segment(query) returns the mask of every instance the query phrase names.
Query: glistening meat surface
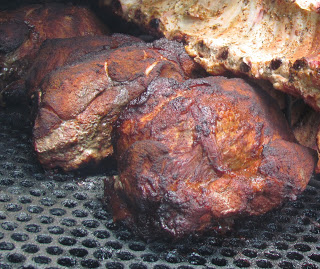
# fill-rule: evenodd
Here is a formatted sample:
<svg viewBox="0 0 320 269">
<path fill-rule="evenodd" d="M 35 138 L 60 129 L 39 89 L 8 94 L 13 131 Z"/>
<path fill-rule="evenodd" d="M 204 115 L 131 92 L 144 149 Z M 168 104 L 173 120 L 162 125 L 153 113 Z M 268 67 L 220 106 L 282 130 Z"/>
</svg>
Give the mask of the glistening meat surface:
<svg viewBox="0 0 320 269">
<path fill-rule="evenodd" d="M 248 215 L 259 215 L 279 206 L 285 201 L 292 200 L 305 189 L 314 168 L 315 160 L 310 150 L 296 143 L 293 135 L 289 129 L 285 119 L 273 100 L 262 91 L 253 88 L 240 79 L 228 79 L 220 77 L 188 80 L 183 83 L 168 79 L 159 79 L 150 84 L 147 91 L 138 98 L 130 102 L 129 106 L 123 111 L 114 130 L 115 142 L 115 153 L 118 160 L 119 176 L 107 182 L 105 192 L 112 206 L 116 219 L 124 219 L 135 222 L 139 230 L 150 234 L 154 231 L 165 232 L 177 237 L 193 232 L 203 232 L 236 217 Z"/>
</svg>

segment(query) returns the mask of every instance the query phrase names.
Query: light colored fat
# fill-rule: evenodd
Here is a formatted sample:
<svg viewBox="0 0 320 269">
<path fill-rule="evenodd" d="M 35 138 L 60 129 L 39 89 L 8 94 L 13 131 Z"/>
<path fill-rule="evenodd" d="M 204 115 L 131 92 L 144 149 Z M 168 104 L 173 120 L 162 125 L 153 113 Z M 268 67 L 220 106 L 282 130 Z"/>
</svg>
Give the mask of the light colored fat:
<svg viewBox="0 0 320 269">
<path fill-rule="evenodd" d="M 185 38 L 187 52 L 209 72 L 214 75 L 219 75 L 226 71 L 231 71 L 237 74 L 244 73 L 253 78 L 269 80 L 275 88 L 304 98 L 315 109 L 320 110 L 320 75 L 318 71 L 318 65 L 313 63 L 320 61 L 320 45 L 315 48 L 313 43 L 317 37 L 317 30 L 320 26 L 320 16 L 318 12 L 320 5 L 320 1 L 304 1 L 240 0 L 190 0 L 186 1 L 170 0 L 120 0 L 125 18 L 149 26 L 152 19 L 157 18 L 160 23 L 159 29 L 168 39 Z M 296 61 L 303 58 L 310 61 L 308 68 L 292 72 L 292 67 Z M 219 54 L 223 48 L 228 48 L 228 57 L 224 59 L 219 58 Z M 270 67 L 272 60 L 280 60 L 282 64 L 275 70 Z M 242 70 L 240 67 L 244 63 L 250 67 L 249 71 Z M 145 16 L 135 16 L 141 13 Z"/>
</svg>

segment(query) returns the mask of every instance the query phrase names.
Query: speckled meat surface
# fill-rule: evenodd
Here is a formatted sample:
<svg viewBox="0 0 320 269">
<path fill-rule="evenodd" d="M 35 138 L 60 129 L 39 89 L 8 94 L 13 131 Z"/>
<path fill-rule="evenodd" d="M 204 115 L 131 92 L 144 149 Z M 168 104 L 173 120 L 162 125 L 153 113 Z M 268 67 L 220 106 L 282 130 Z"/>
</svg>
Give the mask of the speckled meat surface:
<svg viewBox="0 0 320 269">
<path fill-rule="evenodd" d="M 147 87 L 151 81 L 158 77 L 170 77 L 180 81 L 197 75 L 197 71 L 202 70 L 185 52 L 183 46 L 179 43 L 163 39 L 147 44 L 142 42 L 112 49 L 108 48 L 99 52 L 89 54 L 72 64 L 61 67 L 49 74 L 43 82 L 40 88 L 41 95 L 40 108 L 36 119 L 33 133 L 35 149 L 42 164 L 48 168 L 60 167 L 65 170 L 72 170 L 84 165 L 91 161 L 96 162 L 112 154 L 113 150 L 110 133 L 111 133 L 113 124 L 124 107 L 130 100 L 139 96 Z M 115 40 L 108 42 L 116 44 L 120 35 L 110 37 Z M 118 45 L 122 43 L 118 40 Z"/>
<path fill-rule="evenodd" d="M 263 92 L 250 86 L 241 79 L 228 79 L 221 77 L 209 77 L 210 78 L 188 80 L 182 84 L 170 79 L 159 79 L 151 84 L 146 92 L 131 102 L 118 119 L 115 135 L 115 153 L 118 160 L 119 177 L 106 183 L 106 192 L 113 207 L 116 219 L 126 218 L 135 222 L 140 230 L 165 232 L 177 237 L 194 232 L 203 232 L 236 217 L 247 215 L 259 215 L 279 206 L 285 201 L 292 200 L 305 189 L 314 169 L 315 160 L 310 150 L 296 143 L 294 138 L 282 114 L 272 99 Z"/>
</svg>

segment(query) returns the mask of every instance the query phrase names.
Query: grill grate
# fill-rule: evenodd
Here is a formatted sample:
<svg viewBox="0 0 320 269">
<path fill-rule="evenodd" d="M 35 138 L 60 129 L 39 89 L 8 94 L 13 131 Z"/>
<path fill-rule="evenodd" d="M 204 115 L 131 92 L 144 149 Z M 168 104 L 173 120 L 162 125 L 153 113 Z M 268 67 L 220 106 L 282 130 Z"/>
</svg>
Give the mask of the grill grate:
<svg viewBox="0 0 320 269">
<path fill-rule="evenodd" d="M 36 160 L 32 150 L 30 138 L 30 126 L 24 116 L 16 111 L 1 111 L 0 117 L 0 268 L 124 268 L 137 269 L 152 268 L 157 269 L 176 268 L 180 269 L 195 268 L 241 268 L 245 267 L 258 268 L 300 268 L 309 269 L 320 268 L 320 188 L 309 186 L 297 201 L 291 202 L 281 209 L 261 217 L 253 217 L 237 221 L 235 229 L 224 235 L 209 234 L 201 238 L 191 237 L 179 242 L 156 241 L 148 243 L 142 241 L 130 232 L 126 226 L 120 223 L 113 223 L 111 214 L 104 209 L 101 203 L 104 173 L 87 175 L 75 174 L 44 173 Z M 314 178 L 315 182 L 320 182 L 320 178 Z"/>
</svg>

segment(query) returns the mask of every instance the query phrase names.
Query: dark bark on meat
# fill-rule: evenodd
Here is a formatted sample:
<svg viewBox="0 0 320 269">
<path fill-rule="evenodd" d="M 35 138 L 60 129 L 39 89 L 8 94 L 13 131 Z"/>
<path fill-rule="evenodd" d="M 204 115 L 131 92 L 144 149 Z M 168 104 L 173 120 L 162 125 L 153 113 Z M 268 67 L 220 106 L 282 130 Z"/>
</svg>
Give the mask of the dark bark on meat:
<svg viewBox="0 0 320 269">
<path fill-rule="evenodd" d="M 40 87 L 41 96 L 40 107 L 33 131 L 35 148 L 40 161 L 44 167 L 49 168 L 60 167 L 65 170 L 72 170 L 84 165 L 91 161 L 96 162 L 112 154 L 113 150 L 110 133 L 113 125 L 124 106 L 131 100 L 139 96 L 156 77 L 170 77 L 180 81 L 195 76 L 200 69 L 185 52 L 183 46 L 176 42 L 168 41 L 164 39 L 148 44 L 142 42 L 125 46 L 115 47 L 122 44 L 121 40 L 128 41 L 122 35 L 112 36 L 107 43 L 109 47 L 104 50 L 88 54 L 72 64 L 61 67 L 48 74 L 43 81 Z"/>
<path fill-rule="evenodd" d="M 132 102 L 123 112 L 117 122 L 117 127 L 114 131 L 115 141 L 115 154 L 118 160 L 119 177 L 107 183 L 105 193 L 110 199 L 116 219 L 124 218 L 135 223 L 139 229 L 153 233 L 155 229 L 178 237 L 194 232 L 203 232 L 211 229 L 226 220 L 245 215 L 259 215 L 279 206 L 285 201 L 295 199 L 306 187 L 314 168 L 315 160 L 311 150 L 297 144 L 283 115 L 272 99 L 263 92 L 253 88 L 240 79 L 228 79 L 219 77 L 190 80 L 183 83 L 168 79 L 159 79 L 151 84 L 146 92 Z"/>
</svg>

